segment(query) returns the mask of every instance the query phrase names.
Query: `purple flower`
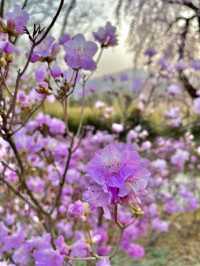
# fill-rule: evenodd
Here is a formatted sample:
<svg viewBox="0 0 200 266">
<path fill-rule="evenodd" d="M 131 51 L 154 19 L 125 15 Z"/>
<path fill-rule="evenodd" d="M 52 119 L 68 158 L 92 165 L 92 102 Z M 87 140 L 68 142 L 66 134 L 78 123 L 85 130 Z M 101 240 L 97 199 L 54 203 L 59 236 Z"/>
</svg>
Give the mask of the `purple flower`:
<svg viewBox="0 0 200 266">
<path fill-rule="evenodd" d="M 53 65 L 51 69 L 51 73 L 52 77 L 57 78 L 61 76 L 62 75 L 62 71 L 59 66 L 55 64 L 56 65 Z"/>
<path fill-rule="evenodd" d="M 163 70 L 170 71 L 171 66 L 170 65 L 169 63 L 165 57 L 164 57 L 160 58 L 160 60 L 158 62 L 158 63 L 160 66 L 161 70 L 162 70 L 165 71 Z"/>
<path fill-rule="evenodd" d="M 153 48 L 149 48 L 145 51 L 144 55 L 150 57 L 152 57 L 157 54 L 156 50 Z"/>
<path fill-rule="evenodd" d="M 66 54 L 65 55 L 65 60 L 66 62 L 71 68 L 76 69 L 94 70 L 96 68 L 96 64 L 93 58 L 97 50 L 97 46 L 94 42 L 88 41 L 87 42 L 82 34 L 77 34 L 73 39 L 68 41 L 64 46 Z"/>
<path fill-rule="evenodd" d="M 17 51 L 16 47 L 8 40 L 8 35 L 4 33 L 0 33 L 0 51 L 5 53 L 8 54 L 12 54 L 12 53 Z"/>
<path fill-rule="evenodd" d="M 105 26 L 106 27 L 100 27 L 97 32 L 93 32 L 93 35 L 96 41 L 100 43 L 102 47 L 106 47 L 113 46 L 117 45 L 116 26 L 115 28 L 110 22 L 107 22 Z"/>
<path fill-rule="evenodd" d="M 47 65 L 42 65 L 36 69 L 35 74 L 36 81 L 39 83 L 43 82 L 47 76 Z"/>
<path fill-rule="evenodd" d="M 134 258 L 135 259 L 140 259 L 144 257 L 145 253 L 144 248 L 140 245 L 133 243 L 129 244 L 129 245 L 125 251 L 126 251 L 129 256 Z"/>
<path fill-rule="evenodd" d="M 87 173 L 94 183 L 99 186 L 99 199 L 101 192 L 105 201 L 111 199 L 111 203 L 116 203 L 123 199 L 125 199 L 132 194 L 134 197 L 144 191 L 147 185 L 149 177 L 149 172 L 146 168 L 147 164 L 146 160 L 142 159 L 136 150 L 132 145 L 119 143 L 113 143 L 115 144 L 110 144 L 103 149 L 96 153 L 94 157 L 88 164 L 86 168 Z M 95 191 L 96 196 L 97 198 L 97 194 Z"/>
<path fill-rule="evenodd" d="M 188 151 L 180 149 L 176 149 L 178 150 L 175 152 L 176 153 L 172 155 L 171 159 L 171 163 L 177 167 L 178 169 L 183 170 L 186 162 L 189 160 L 189 155 L 190 155 Z"/>
<path fill-rule="evenodd" d="M 83 203 L 79 200 L 75 202 L 70 204 L 68 207 L 68 211 L 67 211 L 69 216 L 76 218 L 81 218 L 84 214 L 84 207 Z"/>
<path fill-rule="evenodd" d="M 169 227 L 169 222 L 164 221 L 159 219 L 160 218 L 155 218 L 154 220 L 153 218 L 152 224 L 152 228 L 157 231 L 162 232 L 167 232 Z"/>
<path fill-rule="evenodd" d="M 192 60 L 191 65 L 192 68 L 197 71 L 200 70 L 200 60 L 196 59 L 197 60 Z"/>
<path fill-rule="evenodd" d="M 182 89 L 179 85 L 175 84 L 171 84 L 167 89 L 167 91 L 170 95 L 175 96 L 181 94 L 182 90 Z"/>
<path fill-rule="evenodd" d="M 56 118 L 52 118 L 49 124 L 48 123 L 49 128 L 49 132 L 54 135 L 55 135 L 62 134 L 60 135 L 64 134 L 65 130 L 65 123 L 62 121 Z"/>
<path fill-rule="evenodd" d="M 124 73 L 123 72 L 120 76 L 120 81 L 125 82 L 123 81 L 128 81 L 129 77 L 128 78 L 128 74 Z"/>
<path fill-rule="evenodd" d="M 63 45 L 64 44 L 70 40 L 71 39 L 70 34 L 69 36 L 66 32 L 65 34 L 61 36 L 59 40 L 59 44 Z"/>
<path fill-rule="evenodd" d="M 50 36 L 48 37 L 46 37 L 44 41 L 39 45 L 36 48 L 33 53 L 31 58 L 31 62 L 41 61 L 45 61 L 50 62 L 55 59 L 56 56 L 59 51 L 60 48 L 58 43 L 56 43 L 54 38 Z"/>
<path fill-rule="evenodd" d="M 144 80 L 140 78 L 134 78 L 132 84 L 132 90 L 137 93 L 137 92 L 141 91 L 142 87 L 144 84 Z"/>
<path fill-rule="evenodd" d="M 28 13 L 24 10 L 18 5 L 15 5 L 13 11 L 9 11 L 5 16 L 7 23 L 7 27 L 9 32 L 11 32 L 15 34 L 21 34 L 23 33 L 29 19 L 29 17 Z"/>
<path fill-rule="evenodd" d="M 22 229 L 19 230 L 19 231 L 11 235 L 8 235 L 4 237 L 3 244 L 3 249 L 2 247 L 3 252 L 8 252 L 19 247 L 24 241 L 25 237 L 25 234 L 24 234 Z"/>
<path fill-rule="evenodd" d="M 105 258 L 107 257 L 100 259 L 96 264 L 96 266 L 111 266 L 109 259 L 110 258 Z"/>
<path fill-rule="evenodd" d="M 193 110 L 196 114 L 200 114 L 200 97 L 196 98 L 193 102 Z"/>
<path fill-rule="evenodd" d="M 89 248 L 88 244 L 86 244 L 83 240 L 79 240 L 77 241 L 72 245 L 71 254 L 72 257 L 86 257 L 88 254 Z"/>
<path fill-rule="evenodd" d="M 177 71 L 181 71 L 186 69 L 188 67 L 186 63 L 182 60 L 181 60 L 176 63 L 175 68 Z"/>
<path fill-rule="evenodd" d="M 64 259 L 62 255 L 59 254 L 59 252 L 51 249 L 47 249 L 45 250 L 38 250 L 34 252 L 33 256 L 35 261 L 35 265 L 38 266 L 63 266 Z"/>
<path fill-rule="evenodd" d="M 29 180 L 27 182 L 28 187 L 34 192 L 37 193 L 41 193 L 39 194 L 43 193 L 45 186 L 45 182 L 41 179 L 38 177 L 34 177 L 36 176 L 29 178 Z"/>
</svg>

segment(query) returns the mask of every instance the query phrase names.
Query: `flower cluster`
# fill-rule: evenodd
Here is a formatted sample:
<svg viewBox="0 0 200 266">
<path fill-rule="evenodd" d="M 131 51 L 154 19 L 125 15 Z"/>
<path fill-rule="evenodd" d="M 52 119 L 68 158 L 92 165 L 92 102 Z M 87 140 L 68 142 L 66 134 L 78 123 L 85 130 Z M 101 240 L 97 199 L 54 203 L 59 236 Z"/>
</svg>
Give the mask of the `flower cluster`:
<svg viewBox="0 0 200 266">
<path fill-rule="evenodd" d="M 106 205 L 112 204 L 116 204 L 124 201 L 127 202 L 132 201 L 137 202 L 139 195 L 144 192 L 148 183 L 149 176 L 149 172 L 147 169 L 147 162 L 141 158 L 136 150 L 132 145 L 119 143 L 107 145 L 103 150 L 97 152 L 93 159 L 89 163 L 86 168 L 87 173 L 93 182 L 90 192 L 94 193 L 94 197 L 89 197 L 89 200 L 97 196 L 97 189 L 102 196 L 98 195 L 106 202 Z M 92 190 L 96 187 L 95 191 Z"/>
</svg>

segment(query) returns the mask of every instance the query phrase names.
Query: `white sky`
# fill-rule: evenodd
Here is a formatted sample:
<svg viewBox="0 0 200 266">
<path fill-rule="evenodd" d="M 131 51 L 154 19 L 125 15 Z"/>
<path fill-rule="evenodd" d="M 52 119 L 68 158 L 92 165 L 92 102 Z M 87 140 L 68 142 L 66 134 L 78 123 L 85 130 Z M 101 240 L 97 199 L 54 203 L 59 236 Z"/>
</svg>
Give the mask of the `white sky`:
<svg viewBox="0 0 200 266">
<path fill-rule="evenodd" d="M 132 66 L 132 53 L 128 52 L 128 48 L 126 40 L 127 38 L 128 30 L 128 26 L 129 25 L 125 24 L 121 26 L 121 30 L 118 29 L 118 42 L 119 44 L 115 47 L 105 50 L 102 57 L 97 70 L 95 76 L 101 76 L 99 75 L 109 74 L 121 71 L 125 69 L 133 67 Z"/>
</svg>

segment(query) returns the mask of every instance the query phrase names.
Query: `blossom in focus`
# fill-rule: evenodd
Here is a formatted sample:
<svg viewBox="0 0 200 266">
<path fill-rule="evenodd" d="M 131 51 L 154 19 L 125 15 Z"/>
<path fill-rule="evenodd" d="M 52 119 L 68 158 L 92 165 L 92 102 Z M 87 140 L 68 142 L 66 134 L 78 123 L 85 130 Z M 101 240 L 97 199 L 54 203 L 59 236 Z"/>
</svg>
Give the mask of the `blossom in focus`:
<svg viewBox="0 0 200 266">
<path fill-rule="evenodd" d="M 102 205 L 107 202 L 107 204 L 115 204 L 123 200 L 131 198 L 133 200 L 141 194 L 143 194 L 147 186 L 150 174 L 146 167 L 147 167 L 147 161 L 140 157 L 140 156 L 136 150 L 132 145 L 119 143 L 114 143 L 108 145 L 103 149 L 96 153 L 94 157 L 88 164 L 86 168 L 87 173 L 94 183 L 93 187 L 90 191 L 90 196 L 94 190 L 95 195 L 92 199 L 97 198 L 97 193 L 101 199 Z M 97 204 L 100 204 L 98 200 Z"/>
<path fill-rule="evenodd" d="M 97 46 L 94 42 L 88 41 L 87 42 L 82 34 L 77 34 L 74 38 L 70 40 L 64 45 L 65 53 L 65 60 L 68 65 L 69 66 L 74 69 L 94 70 L 96 68 L 96 64 L 94 60 L 93 61 L 93 57 L 97 51 Z"/>
<path fill-rule="evenodd" d="M 93 32 L 93 35 L 96 41 L 100 43 L 102 47 L 104 47 L 115 46 L 117 43 L 116 26 L 115 28 L 110 22 L 107 22 L 105 26 L 106 27 L 100 27 L 97 32 Z"/>
<path fill-rule="evenodd" d="M 28 13 L 24 10 L 18 5 L 15 5 L 13 10 L 6 13 L 5 17 L 7 24 L 7 28 L 8 32 L 10 32 L 14 34 L 21 34 L 23 33 L 26 26 L 28 22 L 29 18 L 29 17 Z"/>
</svg>

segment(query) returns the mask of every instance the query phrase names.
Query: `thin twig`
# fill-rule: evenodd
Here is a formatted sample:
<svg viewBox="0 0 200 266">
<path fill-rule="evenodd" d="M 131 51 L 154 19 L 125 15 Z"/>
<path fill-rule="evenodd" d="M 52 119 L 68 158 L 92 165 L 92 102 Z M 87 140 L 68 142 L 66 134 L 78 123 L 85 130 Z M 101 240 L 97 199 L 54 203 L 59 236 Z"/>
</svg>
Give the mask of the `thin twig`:
<svg viewBox="0 0 200 266">
<path fill-rule="evenodd" d="M 3 18 L 4 16 L 4 12 L 5 0 L 1 0 L 0 11 L 0 17 Z"/>
<path fill-rule="evenodd" d="M 21 125 L 21 126 L 17 128 L 17 129 L 13 131 L 11 135 L 14 135 L 15 134 L 22 129 L 34 114 L 42 105 L 44 103 L 45 99 L 43 99 L 40 103 L 40 104 L 35 107 L 28 115 L 24 120 Z"/>
<path fill-rule="evenodd" d="M 56 13 L 52 20 L 52 22 L 51 22 L 46 30 L 42 36 L 35 44 L 36 46 L 40 44 L 46 37 L 54 25 L 62 9 L 64 2 L 64 0 L 61 0 L 60 3 L 60 4 Z"/>
<path fill-rule="evenodd" d="M 55 204 L 52 209 L 50 213 L 52 213 L 55 209 L 56 208 L 59 206 L 61 198 L 64 185 L 66 180 L 66 176 L 69 169 L 71 159 L 73 152 L 74 137 L 73 136 L 70 142 L 70 145 L 68 149 L 68 153 L 67 158 L 65 165 L 63 174 L 59 184 L 58 191 L 55 202 Z"/>
</svg>

